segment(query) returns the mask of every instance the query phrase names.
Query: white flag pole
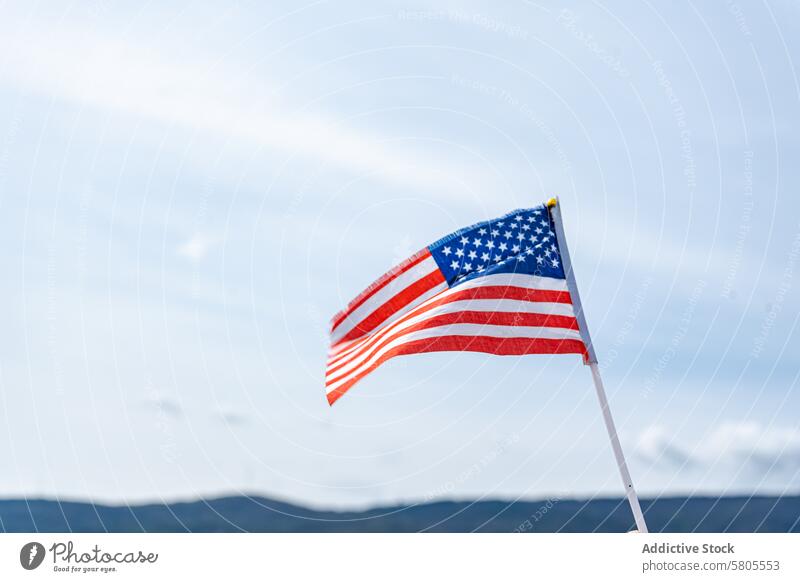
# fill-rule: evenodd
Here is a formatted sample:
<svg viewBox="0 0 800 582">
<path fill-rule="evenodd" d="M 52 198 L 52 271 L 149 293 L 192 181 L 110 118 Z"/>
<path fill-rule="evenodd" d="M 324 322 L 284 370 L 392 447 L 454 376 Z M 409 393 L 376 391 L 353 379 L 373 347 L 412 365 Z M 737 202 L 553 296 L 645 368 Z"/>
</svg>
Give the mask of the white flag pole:
<svg viewBox="0 0 800 582">
<path fill-rule="evenodd" d="M 605 392 L 596 357 L 588 330 L 569 256 L 560 210 L 560 205 L 557 198 L 551 198 L 547 204 L 555 228 L 558 241 L 562 264 L 566 277 L 567 285 L 573 305 L 581 336 L 586 347 L 587 353 L 586 363 L 590 366 L 595 388 L 602 412 L 604 421 L 629 503 L 639 532 L 644 533 L 648 532 L 646 524 L 621 446 Z"/>
</svg>

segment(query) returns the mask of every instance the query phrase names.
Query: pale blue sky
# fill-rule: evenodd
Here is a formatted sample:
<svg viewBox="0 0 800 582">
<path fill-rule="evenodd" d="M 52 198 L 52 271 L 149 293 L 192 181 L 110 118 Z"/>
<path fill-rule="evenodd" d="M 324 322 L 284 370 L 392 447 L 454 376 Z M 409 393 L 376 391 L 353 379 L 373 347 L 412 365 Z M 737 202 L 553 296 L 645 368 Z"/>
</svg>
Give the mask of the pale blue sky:
<svg viewBox="0 0 800 582">
<path fill-rule="evenodd" d="M 583 301 L 634 478 L 643 494 L 800 490 L 800 344 L 798 340 L 800 235 L 798 147 L 800 10 L 795 2 L 594 3 L 470 2 L 152 3 L 98 2 L 5 2 L 0 8 L 0 231 L 4 277 L 0 372 L 0 496 L 43 495 L 125 502 L 249 491 L 317 505 L 362 505 L 446 497 L 527 497 L 615 494 L 621 489 L 587 370 L 576 356 L 495 358 L 479 354 L 430 354 L 390 362 L 328 409 L 323 384 L 327 321 L 345 302 L 394 263 L 456 228 L 559 195 Z"/>
</svg>

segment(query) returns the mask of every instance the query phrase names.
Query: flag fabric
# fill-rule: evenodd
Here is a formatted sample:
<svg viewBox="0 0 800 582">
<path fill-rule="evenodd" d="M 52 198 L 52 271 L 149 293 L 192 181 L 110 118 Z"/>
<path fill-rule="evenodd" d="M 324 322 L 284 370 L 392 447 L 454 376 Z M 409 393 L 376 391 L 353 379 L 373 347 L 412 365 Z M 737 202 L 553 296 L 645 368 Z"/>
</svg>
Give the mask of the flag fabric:
<svg viewBox="0 0 800 582">
<path fill-rule="evenodd" d="M 566 254 L 565 241 L 560 243 L 549 204 L 517 211 L 456 231 L 416 253 L 375 281 L 331 320 L 331 343 L 326 372 L 327 399 L 331 405 L 354 385 L 389 359 L 401 355 L 446 351 L 467 351 L 503 355 L 548 354 L 587 354 L 569 287 L 561 247 Z"/>
</svg>

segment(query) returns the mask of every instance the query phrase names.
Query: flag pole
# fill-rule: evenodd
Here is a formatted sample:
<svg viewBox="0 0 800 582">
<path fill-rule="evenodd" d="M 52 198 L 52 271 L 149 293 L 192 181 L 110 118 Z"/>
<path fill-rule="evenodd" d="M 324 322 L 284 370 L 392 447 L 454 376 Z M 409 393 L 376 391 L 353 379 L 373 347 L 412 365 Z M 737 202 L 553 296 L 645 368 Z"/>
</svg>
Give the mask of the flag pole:
<svg viewBox="0 0 800 582">
<path fill-rule="evenodd" d="M 586 362 L 590 367 L 596 392 L 603 416 L 604 421 L 627 497 L 639 532 L 644 533 L 648 532 L 646 524 L 621 446 L 606 395 L 596 357 L 588 330 L 569 256 L 560 210 L 560 205 L 557 198 L 551 198 L 547 204 L 555 229 L 568 288 L 572 301 L 581 336 L 586 348 Z"/>
</svg>

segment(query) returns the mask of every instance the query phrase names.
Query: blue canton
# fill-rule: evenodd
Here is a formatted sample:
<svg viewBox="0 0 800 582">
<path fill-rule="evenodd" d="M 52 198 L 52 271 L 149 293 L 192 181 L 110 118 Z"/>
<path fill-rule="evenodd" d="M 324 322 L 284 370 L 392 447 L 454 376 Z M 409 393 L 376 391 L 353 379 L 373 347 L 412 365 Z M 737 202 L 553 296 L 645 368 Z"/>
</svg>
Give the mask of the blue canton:
<svg viewBox="0 0 800 582">
<path fill-rule="evenodd" d="M 499 218 L 479 223 L 455 232 L 432 244 L 428 248 L 450 287 L 481 276 L 502 273 L 519 273 L 563 279 L 565 278 L 554 227 L 548 208 L 542 205 L 533 208 L 516 210 Z"/>
</svg>

